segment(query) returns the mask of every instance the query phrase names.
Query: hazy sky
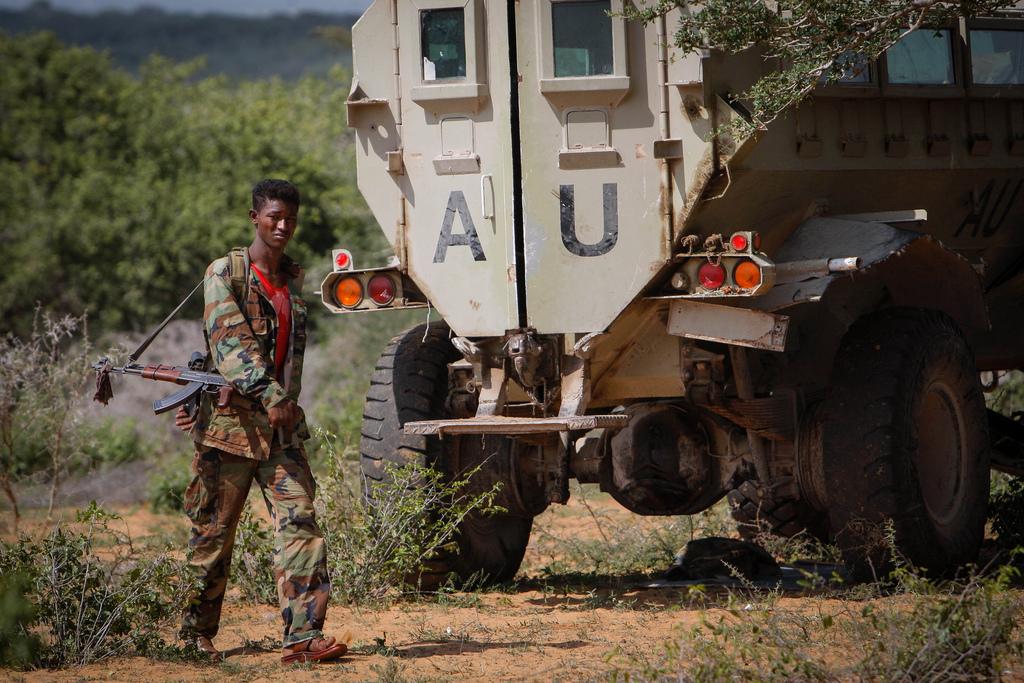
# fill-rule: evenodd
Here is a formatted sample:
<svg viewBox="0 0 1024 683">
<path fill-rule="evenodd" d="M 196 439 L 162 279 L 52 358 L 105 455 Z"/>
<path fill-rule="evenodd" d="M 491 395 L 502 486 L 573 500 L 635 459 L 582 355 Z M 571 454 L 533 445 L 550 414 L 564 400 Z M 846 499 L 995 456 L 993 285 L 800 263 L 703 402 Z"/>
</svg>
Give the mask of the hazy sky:
<svg viewBox="0 0 1024 683">
<path fill-rule="evenodd" d="M 264 15 L 282 12 L 295 12 L 305 10 L 342 13 L 353 12 L 360 12 L 370 4 L 370 0 L 49 0 L 51 5 L 58 8 L 82 12 L 93 12 L 106 9 L 122 9 L 131 10 L 141 6 L 157 7 L 169 11 L 200 13 L 209 12 L 246 15 Z M 31 4 L 31 0 L 0 0 L 0 8 L 20 8 Z"/>
</svg>

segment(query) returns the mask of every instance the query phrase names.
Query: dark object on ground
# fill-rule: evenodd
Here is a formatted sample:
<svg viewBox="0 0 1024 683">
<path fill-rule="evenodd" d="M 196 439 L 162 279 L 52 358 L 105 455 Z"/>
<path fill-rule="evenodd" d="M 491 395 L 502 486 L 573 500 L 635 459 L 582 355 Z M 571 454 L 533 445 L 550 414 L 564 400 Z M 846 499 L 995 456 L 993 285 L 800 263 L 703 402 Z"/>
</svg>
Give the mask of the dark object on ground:
<svg viewBox="0 0 1024 683">
<path fill-rule="evenodd" d="M 711 579 L 721 577 L 731 577 L 737 573 L 746 579 L 751 580 L 782 577 L 780 567 L 773 557 L 761 547 L 748 541 L 718 537 L 712 537 L 690 541 L 682 554 L 677 557 L 675 562 L 666 572 L 664 578 L 669 581 Z"/>
</svg>

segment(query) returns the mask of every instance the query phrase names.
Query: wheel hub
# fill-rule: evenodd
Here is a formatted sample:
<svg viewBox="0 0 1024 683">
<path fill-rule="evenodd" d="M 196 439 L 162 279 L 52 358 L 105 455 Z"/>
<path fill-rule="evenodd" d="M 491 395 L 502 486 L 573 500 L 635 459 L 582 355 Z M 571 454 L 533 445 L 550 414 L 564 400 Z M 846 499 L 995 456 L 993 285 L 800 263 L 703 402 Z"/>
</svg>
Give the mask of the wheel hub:
<svg viewBox="0 0 1024 683">
<path fill-rule="evenodd" d="M 964 499 L 965 459 L 966 448 L 963 416 L 955 395 L 949 386 L 941 382 L 932 382 L 922 394 L 917 428 L 917 446 L 913 458 L 924 503 L 933 520 L 940 525 L 947 525 L 957 518 Z"/>
</svg>

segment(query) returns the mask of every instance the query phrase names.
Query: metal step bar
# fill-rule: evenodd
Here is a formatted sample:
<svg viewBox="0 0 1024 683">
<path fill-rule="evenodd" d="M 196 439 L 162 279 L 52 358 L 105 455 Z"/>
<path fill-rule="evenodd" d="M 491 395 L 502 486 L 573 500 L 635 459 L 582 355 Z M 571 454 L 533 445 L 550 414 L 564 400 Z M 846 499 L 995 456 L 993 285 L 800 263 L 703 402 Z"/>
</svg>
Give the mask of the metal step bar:
<svg viewBox="0 0 1024 683">
<path fill-rule="evenodd" d="M 404 430 L 406 434 L 436 436 L 472 434 L 498 434 L 511 435 L 585 431 L 598 428 L 613 429 L 622 429 L 629 423 L 629 416 L 624 414 L 605 414 L 562 417 L 524 418 L 497 416 L 476 417 L 459 419 L 417 421 L 405 423 Z"/>
</svg>

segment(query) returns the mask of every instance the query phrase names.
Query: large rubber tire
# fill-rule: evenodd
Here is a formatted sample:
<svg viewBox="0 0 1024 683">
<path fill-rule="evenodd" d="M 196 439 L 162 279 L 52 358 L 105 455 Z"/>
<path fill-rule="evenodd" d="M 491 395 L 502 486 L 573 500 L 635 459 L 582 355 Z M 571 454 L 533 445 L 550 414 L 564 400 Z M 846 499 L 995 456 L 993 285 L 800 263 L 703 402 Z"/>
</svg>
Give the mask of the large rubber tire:
<svg viewBox="0 0 1024 683">
<path fill-rule="evenodd" d="M 768 504 L 762 503 L 755 482 L 747 480 L 729 492 L 727 496 L 731 513 L 741 537 L 747 540 L 755 540 L 758 535 L 765 532 L 778 536 L 789 538 L 802 534 L 823 542 L 829 542 L 828 519 L 804 501 L 787 498 L 772 499 Z"/>
<path fill-rule="evenodd" d="M 387 463 L 400 465 L 412 462 L 437 468 L 450 477 L 455 474 L 440 440 L 434 437 L 404 434 L 403 427 L 406 422 L 444 418 L 448 384 L 447 364 L 461 357 L 449 341 L 449 328 L 443 323 L 415 326 L 392 339 L 378 360 L 364 406 L 360 446 L 360 460 L 368 497 L 372 498 L 374 485 L 385 480 Z M 529 538 L 533 519 L 502 514 L 489 516 L 470 515 L 461 525 L 457 539 L 458 553 L 448 553 L 431 562 L 421 575 L 410 579 L 424 590 L 435 590 L 454 574 L 460 583 L 470 581 L 484 585 L 510 580 L 519 569 Z M 479 474 L 480 484 L 474 479 L 470 488 L 477 488 L 497 475 L 489 460 Z M 464 471 L 466 463 L 466 457 L 458 467 Z"/>
<path fill-rule="evenodd" d="M 825 483 L 828 495 L 830 523 L 840 547 L 859 578 L 879 577 L 893 565 L 883 527 L 891 519 L 896 550 L 915 565 L 941 575 L 975 559 L 983 539 L 989 479 L 989 442 L 985 405 L 973 354 L 954 321 L 943 313 L 907 308 L 882 309 L 856 322 L 843 338 L 833 370 L 831 396 L 827 405 L 823 439 Z"/>
<path fill-rule="evenodd" d="M 754 541 L 760 533 L 767 532 L 777 536 L 789 538 L 800 535 L 814 539 L 822 543 L 832 543 L 827 508 L 820 500 L 812 500 L 810 494 L 822 490 L 820 465 L 821 461 L 821 403 L 816 403 L 807 407 L 802 415 L 797 438 L 798 451 L 792 454 L 792 459 L 775 459 L 770 464 L 774 481 L 781 481 L 785 478 L 795 478 L 801 494 L 796 498 L 776 494 L 767 501 L 763 500 L 762 491 L 755 481 L 744 481 L 726 495 L 741 538 Z M 806 490 L 804 479 L 810 479 L 807 483 L 814 491 Z"/>
</svg>

